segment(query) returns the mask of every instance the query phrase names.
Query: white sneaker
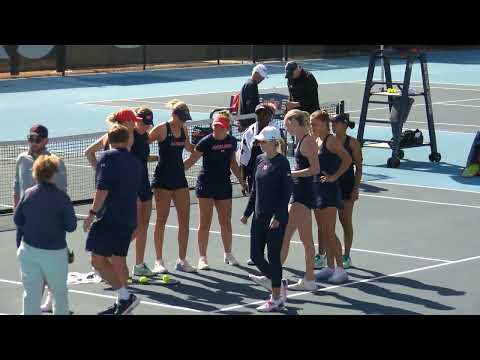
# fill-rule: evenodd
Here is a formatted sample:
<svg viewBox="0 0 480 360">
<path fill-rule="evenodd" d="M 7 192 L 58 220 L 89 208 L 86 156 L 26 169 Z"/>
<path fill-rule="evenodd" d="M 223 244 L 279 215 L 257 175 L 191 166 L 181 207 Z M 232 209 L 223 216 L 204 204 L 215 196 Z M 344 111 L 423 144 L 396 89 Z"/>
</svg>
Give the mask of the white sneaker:
<svg viewBox="0 0 480 360">
<path fill-rule="evenodd" d="M 296 283 L 288 286 L 288 289 L 294 291 L 316 291 L 318 287 L 314 280 L 310 281 L 309 281 L 304 278 L 302 278 Z"/>
<path fill-rule="evenodd" d="M 132 275 L 135 276 L 143 276 L 150 277 L 154 276 L 154 272 L 152 272 L 145 263 L 141 263 L 143 264 L 135 265 L 134 266 L 132 271 Z"/>
<path fill-rule="evenodd" d="M 165 266 L 163 260 L 157 260 L 155 263 L 155 265 L 152 271 L 155 274 L 166 274 L 168 273 L 168 269 Z"/>
<path fill-rule="evenodd" d="M 48 290 L 46 299 L 45 303 L 41 306 L 41 310 L 42 312 L 51 313 L 53 312 L 53 297 L 50 291 Z"/>
<path fill-rule="evenodd" d="M 261 286 L 265 288 L 270 291 L 272 291 L 272 284 L 270 279 L 269 279 L 265 276 L 257 276 L 250 274 L 249 273 L 249 278 L 256 283 Z"/>
<path fill-rule="evenodd" d="M 337 267 L 332 275 L 328 280 L 329 283 L 334 284 L 341 284 L 347 281 L 348 281 L 348 274 L 343 268 L 339 267 Z"/>
<path fill-rule="evenodd" d="M 176 266 L 175 264 L 175 269 L 178 271 L 190 273 L 196 272 L 197 270 L 190 265 L 185 258 L 185 260 L 183 260 L 177 259 Z"/>
<path fill-rule="evenodd" d="M 206 257 L 200 257 L 198 263 L 198 267 L 197 265 L 198 270 L 209 270 L 210 268 Z"/>
<path fill-rule="evenodd" d="M 251 258 L 247 260 L 247 265 L 252 266 L 256 265 L 255 264 Z"/>
<path fill-rule="evenodd" d="M 232 253 L 225 253 L 224 256 L 224 260 L 225 264 L 228 264 L 234 266 L 238 266 L 239 264 L 239 263 L 235 258 Z"/>
<path fill-rule="evenodd" d="M 285 279 L 282 279 L 281 284 L 281 290 L 280 290 L 282 302 L 285 304 L 286 303 L 288 298 L 287 295 L 287 289 L 289 288 L 288 283 L 289 282 Z"/>
<path fill-rule="evenodd" d="M 315 273 L 316 282 L 317 281 L 322 281 L 327 280 L 333 275 L 334 271 L 335 270 L 329 267 L 327 267 Z"/>
<path fill-rule="evenodd" d="M 271 296 L 269 300 L 268 300 L 263 304 L 261 306 L 257 307 L 257 311 L 262 312 L 267 312 L 280 311 L 284 309 L 284 303 L 281 298 L 277 300 L 274 300 Z"/>
</svg>

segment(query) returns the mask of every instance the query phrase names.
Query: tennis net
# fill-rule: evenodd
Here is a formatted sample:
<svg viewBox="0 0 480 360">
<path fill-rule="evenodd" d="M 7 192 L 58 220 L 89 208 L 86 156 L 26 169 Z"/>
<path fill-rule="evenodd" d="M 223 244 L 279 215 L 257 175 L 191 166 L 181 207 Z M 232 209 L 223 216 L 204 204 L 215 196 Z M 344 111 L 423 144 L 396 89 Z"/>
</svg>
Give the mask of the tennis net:
<svg viewBox="0 0 480 360">
<path fill-rule="evenodd" d="M 105 133 L 99 132 L 95 133 L 53 138 L 49 138 L 48 150 L 63 159 L 66 167 L 68 186 L 67 191 L 74 205 L 92 203 L 95 186 L 95 176 L 94 171 L 83 154 L 85 149 Z M 16 141 L 0 142 L 0 165 L 2 176 L 0 176 L 0 214 L 7 214 L 12 213 L 13 191 L 13 185 L 15 174 L 15 165 L 17 157 L 23 152 L 28 150 L 28 141 Z M 344 104 L 343 101 L 320 104 L 321 108 L 326 110 L 332 115 L 343 112 Z M 190 187 L 194 188 L 201 166 L 200 161 L 185 173 Z M 232 127 L 231 134 L 240 142 L 242 134 L 238 128 L 237 121 L 243 118 L 252 118 L 252 115 L 242 115 L 240 116 L 232 116 Z M 195 128 L 209 128 L 212 119 L 196 121 L 191 121 L 187 123 L 190 135 Z M 273 120 L 282 130 L 284 110 L 278 110 Z M 158 154 L 158 142 L 150 145 L 152 155 Z M 153 176 L 156 163 L 149 163 L 150 176 Z M 186 159 L 190 154 L 185 151 L 183 155 Z M 289 147 L 295 140 L 289 139 Z M 235 178 L 232 174 L 232 183 Z"/>
</svg>

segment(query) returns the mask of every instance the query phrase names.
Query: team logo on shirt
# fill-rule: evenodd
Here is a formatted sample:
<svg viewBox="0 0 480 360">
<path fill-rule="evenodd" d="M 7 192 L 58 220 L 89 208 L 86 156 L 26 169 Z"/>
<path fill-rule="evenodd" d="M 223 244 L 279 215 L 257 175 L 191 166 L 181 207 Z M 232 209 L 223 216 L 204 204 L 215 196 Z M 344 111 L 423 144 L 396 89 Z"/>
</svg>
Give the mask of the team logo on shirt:
<svg viewBox="0 0 480 360">
<path fill-rule="evenodd" d="M 264 172 L 265 171 L 268 170 L 268 166 L 266 163 L 263 167 Z"/>
<path fill-rule="evenodd" d="M 212 146 L 211 150 L 220 150 L 221 152 L 225 152 L 226 149 L 230 149 L 232 148 L 232 144 L 220 144 Z"/>
</svg>

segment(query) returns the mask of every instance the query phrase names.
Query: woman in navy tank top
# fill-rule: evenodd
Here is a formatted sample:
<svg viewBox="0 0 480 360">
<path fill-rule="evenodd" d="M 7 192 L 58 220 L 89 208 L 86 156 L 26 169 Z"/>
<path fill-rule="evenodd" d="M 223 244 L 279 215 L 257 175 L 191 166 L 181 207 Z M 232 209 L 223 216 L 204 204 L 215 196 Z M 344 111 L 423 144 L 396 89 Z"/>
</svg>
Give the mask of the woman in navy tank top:
<svg viewBox="0 0 480 360">
<path fill-rule="evenodd" d="M 349 168 L 339 179 L 339 183 L 341 191 L 344 208 L 338 210 L 339 219 L 343 228 L 344 240 L 344 248 L 343 263 L 345 270 L 351 266 L 351 261 L 350 250 L 352 246 L 353 238 L 353 228 L 352 219 L 354 204 L 359 196 L 358 189 L 362 176 L 362 151 L 360 143 L 354 138 L 347 135 L 347 128 L 354 128 L 355 123 L 350 121 L 348 114 L 339 114 L 332 121 L 332 128 L 338 141 L 343 144 L 345 148 L 352 158 L 353 161 Z"/>
<path fill-rule="evenodd" d="M 210 268 L 207 259 L 207 248 L 213 212 L 213 208 L 216 208 L 224 250 L 224 263 L 237 266 L 238 262 L 232 254 L 232 228 L 231 224 L 232 208 L 232 195 L 231 170 L 242 184 L 242 189 L 246 191 L 246 183 L 241 177 L 240 170 L 235 155 L 238 141 L 229 133 L 230 127 L 230 115 L 227 110 L 214 114 L 212 125 L 212 133 L 204 137 L 199 141 L 190 157 L 184 161 L 185 170 L 189 169 L 203 156 L 203 161 L 196 185 L 196 195 L 198 199 L 199 210 L 198 243 L 200 256 L 197 269 L 206 271 Z"/>
<path fill-rule="evenodd" d="M 189 231 L 190 205 L 190 196 L 183 163 L 183 155 L 184 149 L 189 152 L 194 151 L 189 139 L 188 132 L 185 122 L 191 119 L 189 109 L 185 103 L 179 100 L 172 100 L 167 105 L 172 111 L 170 120 L 156 126 L 149 134 L 149 142 L 159 141 L 159 161 L 157 165 L 152 183 L 155 198 L 157 215 L 154 233 L 154 240 L 156 252 L 156 261 L 153 273 L 167 273 L 168 271 L 163 260 L 163 247 L 165 227 L 169 214 L 172 199 L 178 215 L 178 233 L 179 255 L 175 267 L 177 271 L 192 272 L 197 271 L 186 260 Z"/>
<path fill-rule="evenodd" d="M 288 111 L 284 119 L 284 126 L 290 134 L 296 137 L 298 144 L 294 155 L 295 161 L 295 166 L 291 174 L 293 182 L 293 189 L 289 207 L 289 214 L 288 223 L 282 245 L 282 252 L 281 256 L 282 264 L 285 263 L 288 253 L 290 241 L 294 233 L 298 230 L 300 238 L 304 246 L 305 252 L 305 276 L 295 284 L 289 285 L 289 290 L 306 291 L 314 291 L 318 288 L 315 281 L 314 266 L 314 259 L 315 251 L 312 232 L 312 211 L 315 207 L 315 200 L 313 182 L 313 176 L 317 175 L 320 169 L 318 155 L 318 148 L 313 137 L 311 135 L 311 131 L 308 113 L 296 109 Z"/>
<path fill-rule="evenodd" d="M 310 118 L 311 123 L 319 148 L 320 173 L 316 178 L 315 184 L 317 201 L 317 208 L 315 212 L 316 221 L 319 228 L 319 238 L 325 242 L 325 247 L 327 259 L 327 267 L 323 269 L 316 274 L 317 280 L 328 280 L 328 282 L 335 284 L 339 284 L 348 280 L 348 276 L 343 267 L 341 244 L 335 236 L 335 226 L 337 214 L 337 209 L 342 207 L 340 189 L 338 181 L 341 175 L 347 171 L 352 161 L 350 156 L 343 146 L 330 132 L 330 118 L 328 112 L 322 110 L 314 112 Z M 321 248 L 319 242 L 319 252 Z"/>
</svg>

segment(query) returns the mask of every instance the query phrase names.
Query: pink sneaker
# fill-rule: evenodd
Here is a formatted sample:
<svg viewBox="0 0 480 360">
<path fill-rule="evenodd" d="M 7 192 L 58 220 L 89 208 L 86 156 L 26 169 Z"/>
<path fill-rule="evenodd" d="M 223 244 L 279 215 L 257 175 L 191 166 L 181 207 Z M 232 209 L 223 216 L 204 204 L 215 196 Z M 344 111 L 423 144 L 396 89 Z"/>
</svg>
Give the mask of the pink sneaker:
<svg viewBox="0 0 480 360">
<path fill-rule="evenodd" d="M 269 312 L 280 311 L 284 309 L 284 303 L 281 298 L 277 300 L 274 300 L 273 297 L 269 297 L 271 298 L 265 302 L 265 303 L 258 307 L 257 306 L 257 311 L 262 312 Z"/>
</svg>

